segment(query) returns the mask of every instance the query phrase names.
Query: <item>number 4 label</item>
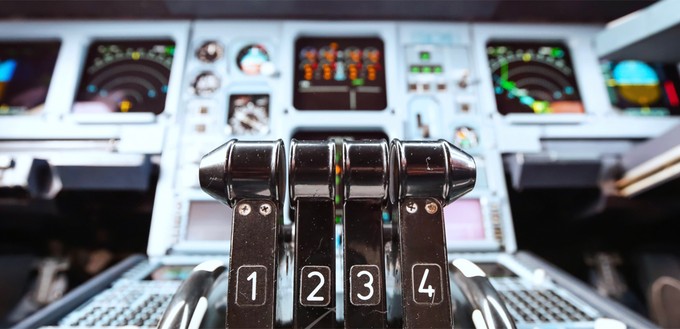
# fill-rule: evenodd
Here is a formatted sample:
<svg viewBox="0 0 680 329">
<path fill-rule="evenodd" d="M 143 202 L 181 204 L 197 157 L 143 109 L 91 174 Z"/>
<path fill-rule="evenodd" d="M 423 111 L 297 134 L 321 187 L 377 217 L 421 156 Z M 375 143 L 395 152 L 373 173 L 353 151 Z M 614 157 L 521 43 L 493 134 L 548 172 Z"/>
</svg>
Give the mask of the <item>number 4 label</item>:
<svg viewBox="0 0 680 329">
<path fill-rule="evenodd" d="M 438 304 L 442 302 L 442 275 L 440 266 L 436 264 L 415 264 L 412 268 L 412 282 L 413 300 L 419 304 Z"/>
</svg>

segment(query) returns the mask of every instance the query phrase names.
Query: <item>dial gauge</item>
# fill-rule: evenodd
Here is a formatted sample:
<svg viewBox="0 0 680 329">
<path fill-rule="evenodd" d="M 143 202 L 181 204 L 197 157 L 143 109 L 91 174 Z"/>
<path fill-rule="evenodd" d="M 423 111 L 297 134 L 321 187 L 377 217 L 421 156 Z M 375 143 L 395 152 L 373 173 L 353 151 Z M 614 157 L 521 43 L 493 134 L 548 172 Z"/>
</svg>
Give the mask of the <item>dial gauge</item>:
<svg viewBox="0 0 680 329">
<path fill-rule="evenodd" d="M 74 113 L 142 112 L 161 113 L 164 109 L 170 74 L 175 48 L 174 42 L 170 40 L 159 40 L 155 41 L 102 41 L 91 44 L 86 61 L 86 65 L 81 80 L 79 89 L 73 109 Z"/>
<path fill-rule="evenodd" d="M 243 73 L 247 75 L 270 75 L 274 73 L 274 67 L 267 50 L 263 45 L 257 44 L 250 44 L 239 51 L 236 60 L 238 66 Z"/>
<path fill-rule="evenodd" d="M 224 50 L 222 46 L 218 42 L 214 41 L 207 41 L 199 47 L 196 53 L 196 57 L 201 61 L 207 63 L 212 63 L 218 60 L 222 57 Z"/>
<path fill-rule="evenodd" d="M 552 114 L 567 113 L 583 113 L 584 110 L 576 83 L 575 75 L 567 47 L 560 43 L 514 42 L 489 42 L 487 46 L 487 53 L 492 74 L 493 84 L 498 110 L 501 114 L 518 113 Z"/>
<path fill-rule="evenodd" d="M 221 83 L 220 78 L 213 73 L 208 71 L 199 74 L 195 77 L 191 85 L 193 91 L 195 95 L 202 96 L 207 96 L 212 94 L 219 89 Z"/>
</svg>

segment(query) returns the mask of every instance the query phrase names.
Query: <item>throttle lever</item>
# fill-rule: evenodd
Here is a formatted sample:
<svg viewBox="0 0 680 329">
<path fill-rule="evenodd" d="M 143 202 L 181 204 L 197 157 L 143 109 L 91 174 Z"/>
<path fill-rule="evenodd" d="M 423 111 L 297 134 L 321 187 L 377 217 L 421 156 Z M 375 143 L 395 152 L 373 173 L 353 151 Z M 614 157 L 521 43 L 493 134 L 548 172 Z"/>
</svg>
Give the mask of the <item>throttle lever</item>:
<svg viewBox="0 0 680 329">
<path fill-rule="evenodd" d="M 280 235 L 281 210 L 285 192 L 285 152 L 282 140 L 272 141 L 243 141 L 231 140 L 204 156 L 200 164 L 199 177 L 202 189 L 216 199 L 234 208 L 228 285 L 226 326 L 230 328 L 274 328 L 276 320 L 278 258 L 281 240 Z"/>
<path fill-rule="evenodd" d="M 472 262 L 463 258 L 452 261 L 452 266 L 454 269 L 453 279 L 467 300 L 471 307 L 469 315 L 475 328 L 496 329 L 516 329 L 515 323 L 508 311 L 503 300 L 498 292 L 493 286 L 482 269 Z"/>
<path fill-rule="evenodd" d="M 447 254 L 443 212 L 443 207 L 452 202 L 473 189 L 476 179 L 476 166 L 473 158 L 446 141 L 401 141 L 396 139 L 391 143 L 390 164 L 390 199 L 394 204 L 395 236 L 396 246 L 395 251 L 400 274 L 397 278 L 401 285 L 401 297 L 403 328 L 441 328 L 454 326 L 449 286 Z"/>
</svg>

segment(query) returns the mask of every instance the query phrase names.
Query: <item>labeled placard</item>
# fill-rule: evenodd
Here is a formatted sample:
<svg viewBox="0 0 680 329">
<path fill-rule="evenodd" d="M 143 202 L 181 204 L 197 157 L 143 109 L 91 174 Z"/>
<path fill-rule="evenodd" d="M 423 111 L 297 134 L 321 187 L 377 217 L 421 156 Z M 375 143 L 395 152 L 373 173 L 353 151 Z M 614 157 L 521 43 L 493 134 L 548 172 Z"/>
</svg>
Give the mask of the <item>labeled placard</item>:
<svg viewBox="0 0 680 329">
<path fill-rule="evenodd" d="M 350 268 L 350 301 L 353 305 L 360 306 L 370 306 L 379 304 L 381 300 L 381 275 L 379 267 L 375 265 L 355 265 Z"/>
<path fill-rule="evenodd" d="M 329 305 L 331 298 L 331 281 L 336 278 L 331 277 L 331 269 L 326 266 L 305 266 L 301 268 L 300 279 L 300 304 L 307 306 L 325 306 Z"/>
<path fill-rule="evenodd" d="M 440 266 L 436 264 L 430 264 L 424 263 L 422 264 L 416 264 L 412 266 L 412 280 L 413 298 L 416 303 L 421 304 L 438 304 L 442 302 L 442 275 Z"/>
<path fill-rule="evenodd" d="M 260 306 L 265 304 L 266 300 L 267 268 L 260 265 L 244 265 L 239 267 L 237 271 L 236 298 L 236 303 L 240 306 Z"/>
</svg>

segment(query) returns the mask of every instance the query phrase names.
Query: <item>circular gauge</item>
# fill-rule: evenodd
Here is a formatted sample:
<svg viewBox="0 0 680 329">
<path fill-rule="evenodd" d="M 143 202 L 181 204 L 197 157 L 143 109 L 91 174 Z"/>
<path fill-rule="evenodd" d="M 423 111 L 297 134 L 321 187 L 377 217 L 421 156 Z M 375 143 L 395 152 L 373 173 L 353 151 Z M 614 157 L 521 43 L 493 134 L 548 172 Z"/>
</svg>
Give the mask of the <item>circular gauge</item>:
<svg viewBox="0 0 680 329">
<path fill-rule="evenodd" d="M 93 43 L 90 47 L 79 89 L 73 109 L 73 113 L 143 112 L 151 112 L 156 114 L 163 113 L 175 47 L 172 41 L 160 40 L 157 41 L 99 42 Z"/>
<path fill-rule="evenodd" d="M 269 75 L 273 74 L 274 68 L 273 64 L 270 60 L 269 54 L 264 46 L 257 44 L 251 44 L 241 49 L 237 56 L 237 64 L 242 72 L 248 75 Z"/>
<path fill-rule="evenodd" d="M 211 94 L 218 90 L 221 84 L 221 82 L 218 76 L 211 72 L 203 72 L 196 76 L 196 77 L 192 83 L 192 88 L 194 93 L 199 96 L 206 96 Z"/>
<path fill-rule="evenodd" d="M 231 133 L 235 135 L 250 135 L 265 134 L 269 132 L 269 120 L 268 113 L 269 95 L 232 95 L 230 99 L 230 106 L 228 118 L 228 123 L 231 128 Z"/>
<path fill-rule="evenodd" d="M 518 113 L 552 114 L 557 113 L 583 113 L 584 109 L 578 91 L 570 57 L 565 46 L 557 43 L 553 44 L 524 42 L 507 42 L 503 43 L 490 43 L 487 49 L 498 110 L 501 114 Z"/>
<path fill-rule="evenodd" d="M 207 41 L 198 48 L 196 52 L 196 56 L 199 60 L 203 62 L 210 63 L 214 62 L 218 60 L 222 57 L 224 49 L 218 42 L 214 41 Z"/>
<path fill-rule="evenodd" d="M 644 62 L 632 60 L 618 62 L 612 71 L 612 77 L 619 94 L 622 98 L 631 103 L 644 107 L 649 106 L 659 101 L 662 94 L 658 76 L 654 69 Z"/>
<path fill-rule="evenodd" d="M 460 148 L 464 149 L 468 149 L 473 148 L 478 146 L 479 142 L 478 136 L 476 132 L 473 128 L 465 126 L 461 126 L 456 129 L 454 136 L 453 143 Z"/>
</svg>

